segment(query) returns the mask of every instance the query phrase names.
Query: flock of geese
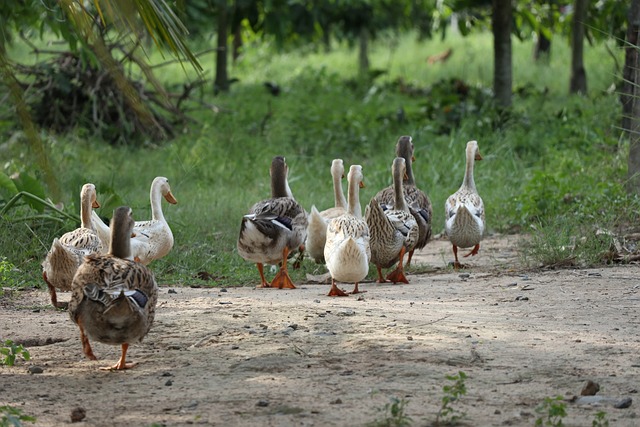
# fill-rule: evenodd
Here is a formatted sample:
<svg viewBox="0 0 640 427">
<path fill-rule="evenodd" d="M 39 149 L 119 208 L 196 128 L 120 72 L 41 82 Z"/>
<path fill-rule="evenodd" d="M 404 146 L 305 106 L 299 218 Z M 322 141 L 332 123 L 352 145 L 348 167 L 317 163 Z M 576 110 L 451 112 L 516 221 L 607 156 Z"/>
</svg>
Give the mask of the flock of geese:
<svg viewBox="0 0 640 427">
<path fill-rule="evenodd" d="M 392 185 L 379 191 L 366 206 L 363 218 L 358 189 L 365 186 L 362 165 L 351 165 L 347 176 L 348 188 L 346 199 L 341 184 L 345 169 L 342 159 L 334 159 L 331 166 L 334 190 L 334 206 L 320 212 L 313 205 L 309 213 L 295 200 L 288 182 L 288 166 L 283 156 L 274 156 L 270 169 L 272 198 L 256 202 L 242 219 L 237 245 L 241 258 L 256 263 L 263 288 L 296 288 L 288 273 L 288 259 L 297 255 L 299 262 L 305 252 L 318 263 L 325 263 L 332 280 L 328 296 L 349 296 L 336 283 L 354 283 L 353 295 L 359 293 L 358 284 L 368 275 L 370 263 L 377 267 L 377 282 L 409 283 L 404 271 L 404 257 L 409 266 L 415 250 L 425 247 L 431 236 L 432 206 L 428 196 L 417 187 L 413 174 L 414 148 L 411 136 L 401 136 L 396 145 L 396 155 L 391 164 Z M 86 183 L 81 190 L 81 227 L 55 239 L 42 264 L 43 274 L 54 307 L 65 308 L 65 304 L 58 302 L 56 290 L 71 291 L 71 299 L 67 306 L 71 319 L 78 325 L 84 355 L 89 359 L 96 360 L 89 340 L 121 346 L 121 356 L 117 364 L 100 369 L 128 369 L 136 364 L 125 362 L 129 344 L 141 341 L 148 332 L 153 322 L 158 290 L 156 281 L 147 264 L 166 255 L 173 246 L 173 234 L 162 212 L 161 198 L 172 204 L 177 203 L 165 176 L 153 179 L 150 192 L 152 219 L 148 221 L 134 221 L 131 208 L 124 206 L 115 210 L 109 227 L 92 209 L 99 207 L 94 184 Z M 484 232 L 485 219 L 483 202 L 476 189 L 473 177 L 474 162 L 481 159 L 477 141 L 468 141 L 466 148 L 466 169 L 462 185 L 445 203 L 445 229 L 453 248 L 455 268 L 461 268 L 457 252 L 458 248 L 473 248 L 466 256 L 477 255 Z M 279 270 L 271 282 L 266 281 L 263 264 L 280 265 Z M 385 277 L 381 270 L 394 267 Z"/>
</svg>

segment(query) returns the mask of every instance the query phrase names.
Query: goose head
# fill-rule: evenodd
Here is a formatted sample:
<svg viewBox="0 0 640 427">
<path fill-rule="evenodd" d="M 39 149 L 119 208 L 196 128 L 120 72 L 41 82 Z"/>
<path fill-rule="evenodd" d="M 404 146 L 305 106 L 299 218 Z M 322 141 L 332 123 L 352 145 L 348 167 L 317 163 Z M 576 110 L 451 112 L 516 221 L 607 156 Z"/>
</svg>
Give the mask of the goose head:
<svg viewBox="0 0 640 427">
<path fill-rule="evenodd" d="M 110 223 L 111 237 L 109 253 L 117 258 L 127 259 L 131 258 L 131 239 L 135 222 L 132 215 L 132 209 L 126 205 L 115 209 Z"/>
</svg>

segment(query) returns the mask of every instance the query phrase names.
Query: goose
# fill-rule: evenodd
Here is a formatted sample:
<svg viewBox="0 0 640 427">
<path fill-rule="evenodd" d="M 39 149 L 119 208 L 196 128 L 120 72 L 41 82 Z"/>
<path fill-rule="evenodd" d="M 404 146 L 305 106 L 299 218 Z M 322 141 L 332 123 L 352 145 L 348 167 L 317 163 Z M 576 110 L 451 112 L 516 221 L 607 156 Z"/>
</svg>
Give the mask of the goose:
<svg viewBox="0 0 640 427">
<path fill-rule="evenodd" d="M 344 176 L 344 165 L 342 159 L 333 159 L 331 167 L 331 173 L 333 182 L 334 198 L 334 206 L 320 212 L 312 205 L 309 216 L 309 222 L 305 247 L 310 256 L 317 263 L 324 263 L 324 250 L 328 221 L 347 212 L 347 202 L 343 192 L 341 180 Z"/>
<path fill-rule="evenodd" d="M 72 283 L 72 296 L 69 306 L 69 313 L 72 320 L 78 325 L 84 354 L 91 360 L 96 360 L 89 341 L 94 340 L 107 344 L 121 346 L 121 356 L 116 365 L 100 368 L 118 370 L 133 368 L 137 363 L 126 363 L 126 356 L 129 345 L 141 341 L 148 333 L 154 320 L 158 289 L 153 273 L 143 264 L 127 259 L 131 254 L 131 235 L 134 225 L 131 208 L 125 206 L 115 209 L 111 223 L 110 251 L 106 255 L 94 254 L 85 257 L 84 261 L 77 270 Z"/>
<path fill-rule="evenodd" d="M 366 222 L 362 217 L 362 211 L 359 199 L 359 188 L 364 187 L 362 165 L 351 165 L 348 176 L 348 212 L 329 221 L 324 252 L 327 267 L 331 275 L 332 283 L 328 296 L 348 296 L 348 294 L 337 287 L 336 281 L 347 282 L 354 282 L 354 290 L 350 293 L 355 294 L 360 293 L 358 285 L 368 274 L 371 252 L 369 244 L 369 230 Z"/>
<path fill-rule="evenodd" d="M 406 266 L 410 267 L 415 250 L 419 250 L 424 248 L 430 239 L 432 232 L 432 204 L 425 192 L 418 188 L 415 182 L 412 165 L 415 160 L 414 151 L 414 145 L 411 136 L 401 136 L 396 143 L 396 157 L 401 157 L 405 159 L 406 169 L 403 185 L 403 192 L 410 211 L 417 223 L 419 228 L 419 236 L 418 241 L 414 248 L 410 250 L 407 261 Z M 394 205 L 394 193 L 393 184 L 377 193 L 375 197 L 378 202 L 383 205 L 383 209 L 387 209 Z"/>
<path fill-rule="evenodd" d="M 403 191 L 403 178 L 406 172 L 406 160 L 401 157 L 396 157 L 392 164 L 392 168 L 394 195 L 394 202 L 391 208 L 384 210 L 374 196 L 365 210 L 365 218 L 370 231 L 371 262 L 376 265 L 378 276 L 377 283 L 383 283 L 389 280 L 394 283 L 409 283 L 404 273 L 403 260 L 405 253 L 414 249 L 419 238 L 419 228 L 416 220 L 409 210 Z M 390 267 L 398 261 L 398 267 L 384 279 L 381 269 Z"/>
<path fill-rule="evenodd" d="M 151 185 L 150 196 L 152 219 L 147 221 L 136 221 L 134 226 L 131 244 L 131 255 L 133 259 L 147 265 L 153 261 L 161 258 L 167 255 L 172 249 L 174 242 L 173 235 L 169 225 L 166 220 L 162 211 L 161 200 L 163 197 L 169 204 L 177 204 L 177 201 L 173 195 L 170 188 L 169 181 L 166 177 L 158 176 L 153 181 Z M 104 246 L 108 248 L 110 240 L 110 229 L 95 212 L 92 212 L 91 220 Z"/>
<path fill-rule="evenodd" d="M 54 239 L 51 247 L 42 263 L 43 273 L 43 278 L 49 289 L 51 302 L 54 307 L 63 309 L 67 307 L 67 302 L 58 302 L 56 289 L 67 291 L 71 290 L 72 279 L 78 267 L 82 262 L 85 255 L 96 253 L 105 253 L 107 247 L 103 245 L 92 226 L 91 217 L 92 208 L 101 207 L 96 198 L 96 189 L 94 184 L 88 183 L 83 185 L 80 195 L 80 207 L 81 227 L 66 233 L 60 237 Z"/>
<path fill-rule="evenodd" d="M 477 141 L 472 140 L 467 143 L 466 150 L 466 168 L 464 177 L 461 187 L 453 194 L 449 196 L 445 204 L 445 231 L 452 245 L 455 260 L 454 269 L 462 268 L 457 255 L 458 248 L 474 248 L 464 257 L 474 256 L 478 253 L 485 228 L 485 214 L 483 201 L 476 188 L 473 174 L 475 160 L 482 160 Z"/>
<path fill-rule="evenodd" d="M 261 287 L 284 288 L 296 289 L 287 271 L 287 260 L 291 252 L 303 248 L 306 237 L 308 222 L 307 213 L 294 198 L 288 183 L 288 166 L 283 156 L 275 156 L 272 160 L 270 171 L 271 178 L 272 198 L 255 203 L 243 218 L 237 243 L 238 253 L 246 260 L 256 263 L 261 279 Z M 263 264 L 277 264 L 281 263 L 280 269 L 270 284 L 266 281 L 263 269 Z"/>
</svg>

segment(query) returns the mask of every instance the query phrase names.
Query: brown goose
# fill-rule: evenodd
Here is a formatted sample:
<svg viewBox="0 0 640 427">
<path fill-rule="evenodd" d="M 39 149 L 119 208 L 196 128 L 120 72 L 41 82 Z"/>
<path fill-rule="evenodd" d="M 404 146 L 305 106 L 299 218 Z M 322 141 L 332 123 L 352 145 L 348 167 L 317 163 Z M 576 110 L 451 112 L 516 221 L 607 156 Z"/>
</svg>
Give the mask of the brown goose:
<svg viewBox="0 0 640 427">
<path fill-rule="evenodd" d="M 410 136 L 401 136 L 398 140 L 396 146 L 396 156 L 404 158 L 406 165 L 406 172 L 403 184 L 403 190 L 406 202 L 419 227 L 419 236 L 418 241 L 414 248 L 410 250 L 407 261 L 406 266 L 409 267 L 415 250 L 424 248 L 430 239 L 432 232 L 431 228 L 432 220 L 432 205 L 430 200 L 426 194 L 416 186 L 412 165 L 415 159 L 414 154 L 414 145 Z M 394 193 L 393 184 L 376 194 L 375 199 L 382 205 L 383 209 L 388 209 L 392 207 L 394 202 Z"/>
<path fill-rule="evenodd" d="M 96 189 L 94 184 L 88 183 L 82 187 L 80 195 L 80 206 L 81 227 L 66 233 L 59 238 L 55 238 L 49 251 L 42 264 L 43 270 L 43 278 L 48 287 L 52 304 L 55 308 L 66 308 L 67 303 L 58 303 L 56 289 L 67 291 L 71 290 L 72 279 L 78 267 L 82 263 L 84 256 L 95 253 L 105 253 L 107 246 L 103 246 L 92 226 L 91 219 L 92 208 L 101 207 L 96 198 Z"/>
<path fill-rule="evenodd" d="M 410 212 L 403 193 L 403 179 L 406 169 L 406 160 L 401 157 L 396 157 L 393 162 L 392 167 L 394 194 L 394 203 L 390 209 L 384 210 L 374 197 L 365 210 L 365 218 L 369 228 L 371 252 L 371 262 L 376 265 L 378 276 L 377 283 L 383 283 L 389 280 L 394 283 L 409 283 L 404 273 L 403 260 L 406 251 L 412 251 L 417 243 L 419 236 L 419 227 L 414 217 Z M 382 268 L 388 268 L 397 263 L 397 268 L 387 276 L 386 281 L 382 274 Z"/>
<path fill-rule="evenodd" d="M 239 254 L 246 260 L 256 263 L 261 279 L 261 287 L 284 288 L 295 288 L 287 270 L 287 259 L 292 251 L 301 250 L 305 241 L 308 223 L 307 214 L 302 207 L 293 197 L 288 182 L 288 167 L 283 156 L 275 156 L 272 161 L 270 172 L 271 176 L 272 198 L 261 201 L 253 205 L 248 214 L 243 217 L 237 244 Z M 266 281 L 263 269 L 263 264 L 277 264 L 281 263 L 280 269 L 270 284 Z"/>
<path fill-rule="evenodd" d="M 445 204 L 445 230 L 452 244 L 455 261 L 454 268 L 463 268 L 458 259 L 457 251 L 458 247 L 465 248 L 474 247 L 465 257 L 476 255 L 479 250 L 485 227 L 485 214 L 483 201 L 476 189 L 473 173 L 475 160 L 482 160 L 477 141 L 468 141 L 466 148 L 466 168 L 463 182 L 460 188 L 448 198 Z"/>
<path fill-rule="evenodd" d="M 141 341 L 149 331 L 154 320 L 157 297 L 157 285 L 154 277 L 150 270 L 142 264 L 128 259 L 131 255 L 131 236 L 134 224 L 131 208 L 125 206 L 115 209 L 111 223 L 111 243 L 108 255 L 93 254 L 86 257 L 74 276 L 72 287 L 72 296 L 69 306 L 69 313 L 72 320 L 78 325 L 84 354 L 91 360 L 96 360 L 90 344 L 89 339 L 112 345 L 121 345 L 121 357 L 115 365 L 100 369 L 127 369 L 133 367 L 136 363 L 126 363 L 126 355 L 129 344 Z"/>
</svg>

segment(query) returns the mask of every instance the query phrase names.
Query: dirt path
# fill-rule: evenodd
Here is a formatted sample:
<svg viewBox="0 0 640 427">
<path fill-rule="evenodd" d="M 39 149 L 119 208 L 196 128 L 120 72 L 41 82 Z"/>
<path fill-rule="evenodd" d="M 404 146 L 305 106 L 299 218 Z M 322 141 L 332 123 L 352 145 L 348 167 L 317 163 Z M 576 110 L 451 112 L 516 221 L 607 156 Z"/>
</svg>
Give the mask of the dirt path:
<svg viewBox="0 0 640 427">
<path fill-rule="evenodd" d="M 535 409 L 546 397 L 579 395 L 587 379 L 600 383 L 599 396 L 621 399 L 630 396 L 634 401 L 628 409 L 568 403 L 565 426 L 590 426 L 597 411 L 604 410 L 611 426 L 640 426 L 636 399 L 640 376 L 640 269 L 635 265 L 599 269 L 528 272 L 517 270 L 516 237 L 495 237 L 486 240 L 479 255 L 468 262 L 473 267 L 461 274 L 444 268 L 451 254 L 447 242 L 433 241 L 416 260 L 441 269 L 429 274 L 409 275 L 410 285 L 363 284 L 366 294 L 344 298 L 327 298 L 328 285 L 304 284 L 298 290 L 265 290 L 248 288 L 208 289 L 161 287 L 155 326 L 142 344 L 131 347 L 128 358 L 140 365 L 126 372 L 101 372 L 97 367 L 114 362 L 120 354 L 117 348 L 95 343 L 94 350 L 101 361 L 84 360 L 76 327 L 65 313 L 51 309 L 46 291 L 27 291 L 0 302 L 1 337 L 27 343 L 33 359 L 29 362 L 20 361 L 13 367 L 0 366 L 0 405 L 12 405 L 37 418 L 36 426 L 70 425 L 72 409 L 80 406 L 86 410 L 85 426 L 205 425 L 228 426 L 363 426 L 391 414 L 383 410 L 393 397 L 405 401 L 405 412 L 416 426 L 432 426 L 444 395 L 441 387 L 452 384 L 444 376 L 466 372 L 467 395 L 452 407 L 466 414 L 466 426 L 532 426 L 538 416 Z M 41 374 L 28 373 L 35 366 L 44 369 Z"/>
</svg>

